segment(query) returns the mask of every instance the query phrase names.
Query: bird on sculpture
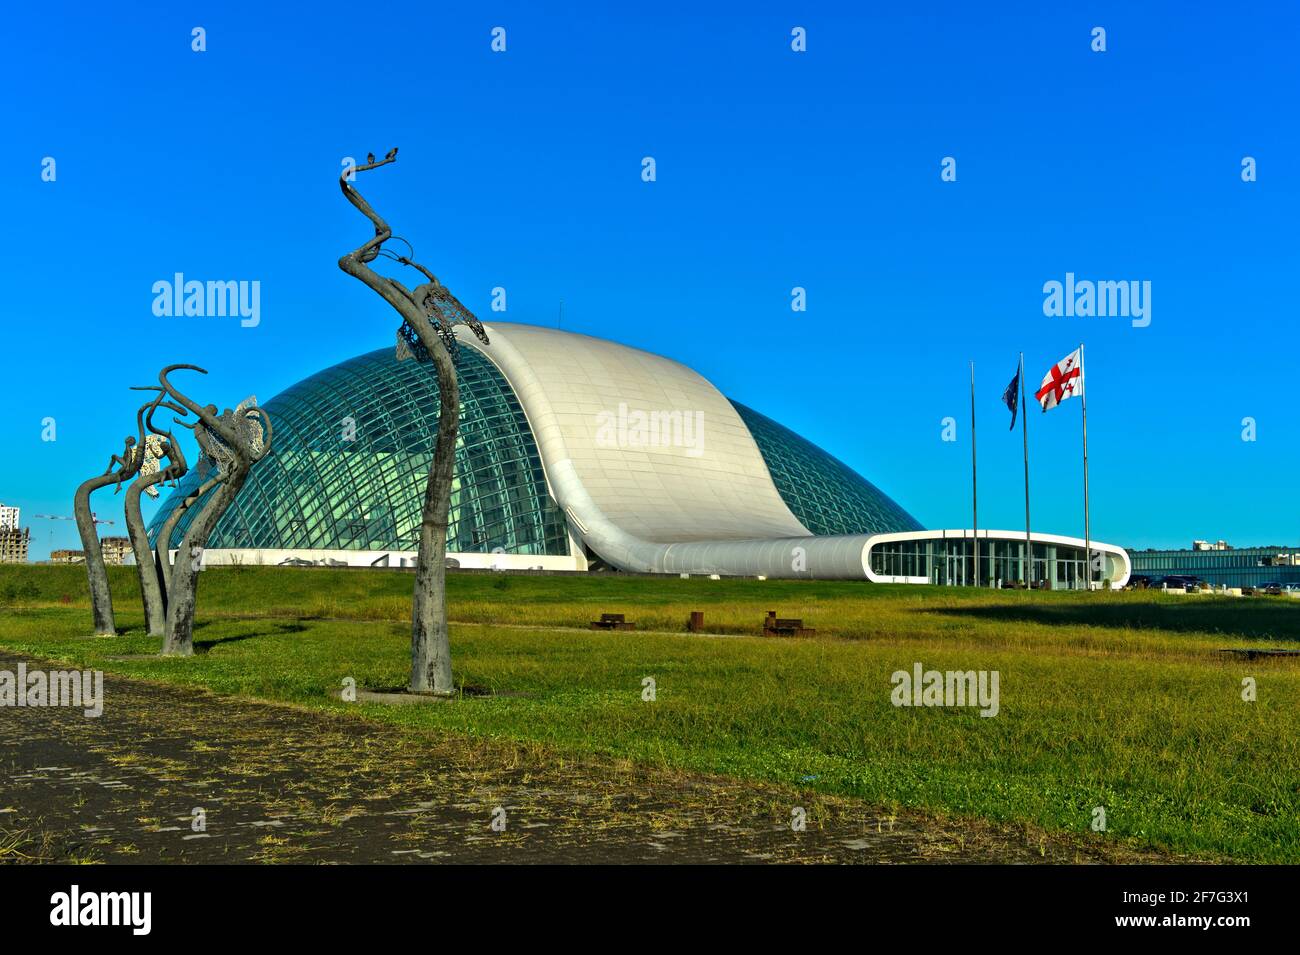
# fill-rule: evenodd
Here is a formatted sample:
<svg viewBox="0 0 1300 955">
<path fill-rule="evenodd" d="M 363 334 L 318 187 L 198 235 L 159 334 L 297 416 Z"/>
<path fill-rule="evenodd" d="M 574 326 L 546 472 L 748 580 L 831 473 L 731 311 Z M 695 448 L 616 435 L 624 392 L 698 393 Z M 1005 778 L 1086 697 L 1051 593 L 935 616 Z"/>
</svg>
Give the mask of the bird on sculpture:
<svg viewBox="0 0 1300 955">
<path fill-rule="evenodd" d="M 391 160 L 395 158 L 397 154 L 399 148 L 395 147 L 389 151 L 389 153 L 385 156 L 386 160 Z"/>
<path fill-rule="evenodd" d="M 373 153 L 368 153 L 367 158 L 367 163 L 372 164 L 375 162 L 375 157 Z"/>
</svg>

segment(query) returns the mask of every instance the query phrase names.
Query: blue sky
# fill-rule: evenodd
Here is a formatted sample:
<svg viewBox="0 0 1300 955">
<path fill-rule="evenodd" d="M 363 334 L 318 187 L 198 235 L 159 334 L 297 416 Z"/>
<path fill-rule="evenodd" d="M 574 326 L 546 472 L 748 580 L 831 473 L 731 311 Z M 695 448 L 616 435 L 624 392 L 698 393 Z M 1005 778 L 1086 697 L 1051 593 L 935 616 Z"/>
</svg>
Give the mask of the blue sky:
<svg viewBox="0 0 1300 955">
<path fill-rule="evenodd" d="M 399 163 L 367 178 L 366 192 L 429 267 L 484 319 L 554 324 L 562 298 L 565 327 L 668 355 L 698 369 L 729 395 L 798 431 L 852 465 L 931 527 L 970 524 L 968 361 L 976 361 L 982 526 L 1022 526 L 1021 442 L 999 400 L 1023 349 L 1031 381 L 1083 341 L 1087 350 L 1093 536 L 1129 546 L 1186 546 L 1193 537 L 1225 538 L 1238 545 L 1300 542 L 1300 429 L 1291 396 L 1298 254 L 1296 9 L 1146 3 L 873 5 L 746 2 L 742 4 L 311 4 L 24 5 L 8 12 L 0 53 L 7 98 L 3 170 L 10 246 L 1 263 L 8 386 L 0 501 L 21 506 L 34 531 L 33 557 L 76 541 L 71 524 L 29 520 L 36 513 L 70 514 L 73 489 L 119 449 L 139 399 L 126 386 L 152 382 L 164 363 L 197 362 L 212 372 L 195 395 L 226 407 L 251 392 L 263 400 L 326 365 L 392 342 L 397 316 L 335 264 L 367 231 L 336 188 L 342 158 L 401 147 Z M 1029 420 L 1035 527 L 1082 536 L 1078 400 Z M 152 284 L 179 271 L 189 278 L 260 281 L 261 321 L 154 316 Z M 1045 317 L 1043 285 L 1070 272 L 1083 279 L 1151 282 L 1151 325 L 1137 329 L 1124 317 Z M 490 312 L 491 289 L 507 289 L 508 312 Z M 790 310 L 792 287 L 807 288 L 807 312 Z M 807 28 L 807 52 L 790 50 L 794 26 Z M 642 157 L 656 158 L 657 182 L 641 181 Z M 1241 181 L 1244 156 L 1257 159 L 1258 181 Z M 1093 26 L 1106 28 L 1106 53 L 1091 51 Z M 957 159 L 957 181 L 941 181 L 942 158 Z M 489 49 L 494 26 L 506 28 L 506 52 Z M 193 27 L 206 29 L 207 52 L 191 51 Z M 945 416 L 958 420 L 957 442 L 941 440 Z M 41 181 L 43 158 L 56 159 L 56 181 Z M 56 419 L 57 441 L 42 441 L 44 418 Z M 1241 440 L 1245 417 L 1256 419 L 1257 440 Z M 105 495 L 100 516 L 121 506 Z"/>
</svg>

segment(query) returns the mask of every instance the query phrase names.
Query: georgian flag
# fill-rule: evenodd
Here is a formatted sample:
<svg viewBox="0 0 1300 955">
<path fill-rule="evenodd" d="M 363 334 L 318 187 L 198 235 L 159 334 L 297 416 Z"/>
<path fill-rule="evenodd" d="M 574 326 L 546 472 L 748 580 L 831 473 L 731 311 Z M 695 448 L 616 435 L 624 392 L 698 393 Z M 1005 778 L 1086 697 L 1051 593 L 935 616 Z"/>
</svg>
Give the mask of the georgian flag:
<svg viewBox="0 0 1300 955">
<path fill-rule="evenodd" d="M 1041 405 L 1044 412 L 1057 406 L 1061 401 L 1083 394 L 1083 383 L 1080 362 L 1080 350 L 1075 350 L 1051 368 L 1043 379 L 1035 396 Z"/>
</svg>

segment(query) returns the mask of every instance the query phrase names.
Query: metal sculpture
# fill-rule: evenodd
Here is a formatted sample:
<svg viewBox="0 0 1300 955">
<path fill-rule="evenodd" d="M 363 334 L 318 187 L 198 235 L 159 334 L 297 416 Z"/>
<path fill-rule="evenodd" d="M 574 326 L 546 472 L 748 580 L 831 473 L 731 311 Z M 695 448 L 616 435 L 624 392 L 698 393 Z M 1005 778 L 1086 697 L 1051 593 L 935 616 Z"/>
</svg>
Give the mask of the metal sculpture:
<svg viewBox="0 0 1300 955">
<path fill-rule="evenodd" d="M 201 406 L 169 381 L 169 375 L 178 370 L 190 370 L 202 374 L 208 373 L 197 365 L 170 365 L 159 373 L 159 381 L 169 397 L 196 416 L 195 423 L 176 422 L 193 429 L 203 456 L 200 474 L 212 474 L 203 486 L 214 492 L 202 503 L 183 536 L 175 561 L 164 574 L 168 581 L 163 654 L 188 656 L 193 653 L 193 620 L 203 551 L 216 524 L 236 498 L 254 465 L 270 451 L 272 437 L 271 421 L 265 410 L 255 404 L 255 399 L 247 399 L 236 408 L 217 413 L 216 405 Z M 162 566 L 168 566 L 167 543 L 175 524 L 163 527 L 158 536 Z M 200 500 L 203 487 L 200 492 L 181 505 L 188 509 Z"/>
<path fill-rule="evenodd" d="M 175 506 L 155 537 L 155 559 L 158 566 L 164 591 L 170 587 L 172 564 L 170 557 L 170 543 L 176 527 L 193 505 L 207 496 L 222 480 L 221 464 L 230 457 L 221 438 L 206 427 L 177 422 L 194 430 L 202 453 L 195 470 L 202 483 Z M 260 459 L 266 451 L 258 425 L 257 432 L 248 435 L 250 450 L 256 459 Z M 237 423 L 257 406 L 256 396 L 249 396 L 236 407 L 233 417 Z M 265 415 L 260 408 L 256 414 Z M 215 406 L 208 406 L 214 414 Z"/>
<path fill-rule="evenodd" d="M 368 155 L 366 163 L 344 171 L 339 180 L 344 197 L 373 224 L 375 236 L 338 260 L 340 268 L 377 293 L 400 315 L 404 323 L 399 327 L 398 356 L 433 364 L 439 386 L 440 406 L 436 444 L 424 496 L 412 610 L 412 666 L 409 688 L 412 693 L 451 695 L 454 691 L 447 624 L 445 585 L 446 543 L 460 403 L 455 364 L 458 347 L 453 326 L 466 324 L 485 345 L 489 340 L 480 322 L 428 269 L 413 260 L 410 244 L 392 234 L 390 227 L 351 183 L 356 175 L 395 162 L 397 153 L 395 147 L 380 161 Z M 420 272 L 427 280 L 410 291 L 399 281 L 375 272 L 369 265 L 381 256 Z M 383 248 L 390 238 L 405 244 L 410 254 L 405 256 Z"/>
</svg>

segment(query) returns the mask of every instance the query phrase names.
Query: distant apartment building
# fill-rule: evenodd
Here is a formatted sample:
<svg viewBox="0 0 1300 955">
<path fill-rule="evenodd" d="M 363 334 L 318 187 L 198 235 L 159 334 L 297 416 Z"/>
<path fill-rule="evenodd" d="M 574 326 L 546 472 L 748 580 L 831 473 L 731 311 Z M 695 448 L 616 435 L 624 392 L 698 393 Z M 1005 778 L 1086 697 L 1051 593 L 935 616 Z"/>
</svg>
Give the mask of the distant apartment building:
<svg viewBox="0 0 1300 955">
<path fill-rule="evenodd" d="M 1196 551 L 1217 551 L 1232 550 L 1231 545 L 1228 545 L 1223 539 L 1213 543 L 1205 540 L 1193 540 L 1192 549 Z"/>
<path fill-rule="evenodd" d="M 105 564 L 112 565 L 120 565 L 126 563 L 132 552 L 130 541 L 129 537 L 103 537 L 101 541 L 102 552 Z"/>
<path fill-rule="evenodd" d="M 0 563 L 27 563 L 28 557 L 30 534 L 30 529 L 7 528 L 0 528 Z"/>
<path fill-rule="evenodd" d="M 18 530 L 20 523 L 20 508 L 6 505 L 0 503 L 0 531 L 7 530 Z"/>
<path fill-rule="evenodd" d="M 101 539 L 101 552 L 105 565 L 121 565 L 127 563 L 133 554 L 129 537 L 106 537 Z M 49 560 L 53 563 L 85 563 L 85 554 L 83 550 L 61 549 L 51 551 Z"/>
</svg>

